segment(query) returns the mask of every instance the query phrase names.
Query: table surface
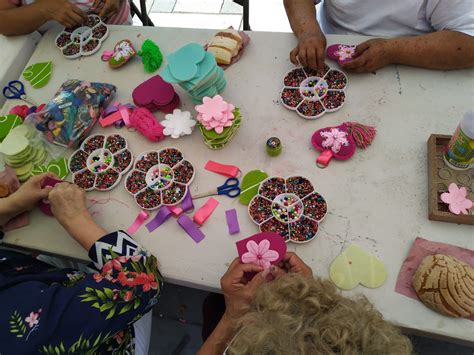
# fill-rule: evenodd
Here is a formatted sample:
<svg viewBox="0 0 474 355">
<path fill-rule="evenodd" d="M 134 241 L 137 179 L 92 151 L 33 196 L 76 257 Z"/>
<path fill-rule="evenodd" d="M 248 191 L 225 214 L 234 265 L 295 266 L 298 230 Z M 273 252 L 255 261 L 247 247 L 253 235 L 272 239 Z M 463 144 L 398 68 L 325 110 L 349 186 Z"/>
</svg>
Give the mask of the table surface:
<svg viewBox="0 0 474 355">
<path fill-rule="evenodd" d="M 3 63 L 0 67 L 0 87 L 3 88 L 9 81 L 18 79 L 18 78 L 22 72 L 35 49 L 36 45 L 42 37 L 37 31 L 31 34 L 22 36 L 7 37 L 3 35 L 0 35 L 0 63 Z M 0 107 L 5 103 L 5 98 L 0 94 Z"/>
<path fill-rule="evenodd" d="M 473 248 L 473 226 L 428 221 L 427 153 L 426 143 L 431 133 L 451 134 L 464 113 L 471 109 L 474 95 L 473 70 L 439 72 L 400 66 L 390 66 L 372 74 L 348 74 L 347 102 L 339 112 L 327 114 L 315 121 L 304 120 L 281 105 L 278 100 L 284 73 L 293 68 L 287 55 L 296 43 L 292 34 L 252 32 L 250 44 L 240 62 L 225 72 L 228 85 L 223 95 L 225 99 L 241 108 L 243 120 L 240 130 L 232 142 L 221 151 L 212 151 L 207 148 L 198 132 L 178 140 L 167 139 L 158 143 L 150 143 L 137 133 L 96 126 L 93 133 L 120 133 L 126 135 L 133 154 L 174 145 L 196 166 L 197 174 L 191 188 L 192 193 L 207 191 L 224 182 L 225 178 L 202 169 L 208 159 L 239 166 L 244 173 L 253 169 L 263 169 L 271 176 L 287 176 L 297 174 L 307 176 L 329 203 L 329 214 L 322 223 L 318 237 L 309 243 L 300 245 L 289 243 L 288 250 L 297 252 L 313 269 L 316 275 L 327 277 L 331 261 L 346 247 L 353 243 L 378 256 L 388 268 L 388 280 L 379 289 L 368 289 L 360 286 L 345 294 L 364 293 L 389 320 L 404 327 L 448 338 L 467 341 L 472 339 L 473 323 L 465 319 L 451 319 L 433 312 L 417 301 L 394 292 L 398 272 L 415 238 L 419 236 L 468 248 Z M 220 206 L 202 228 L 207 238 L 197 245 L 172 219 L 151 234 L 143 227 L 133 237 L 158 257 L 164 277 L 170 282 L 202 289 L 218 290 L 220 278 L 233 258 L 237 256 L 235 242 L 257 232 L 257 227 L 248 217 L 247 208 L 229 197 L 218 197 Z M 55 32 L 45 34 L 29 63 L 53 60 L 54 66 L 51 82 L 42 90 L 27 89 L 28 94 L 37 101 L 47 102 L 64 80 L 72 78 L 113 83 L 118 87 L 116 101 L 131 102 L 132 89 L 149 77 L 138 58 L 115 72 L 102 62 L 99 55 L 75 60 L 66 60 L 54 46 Z M 320 169 L 315 166 L 316 153 L 311 146 L 310 137 L 315 130 L 348 121 L 357 121 L 377 127 L 377 136 L 371 147 L 364 151 L 359 149 L 351 160 L 344 162 L 333 161 L 327 169 Z M 56 221 L 35 210 L 31 215 L 30 226 L 6 234 L 4 241 L 7 245 L 31 249 L 81 260 L 87 260 L 87 253 L 70 238 Z M 103 47 L 110 49 L 118 40 L 129 38 L 139 47 L 147 37 L 157 41 L 165 55 L 189 42 L 204 43 L 215 31 L 202 30 L 111 26 L 110 36 Z M 89 198 L 101 199 L 92 209 L 96 221 L 109 230 L 128 229 L 139 211 L 130 194 L 120 185 L 110 193 L 88 193 Z M 241 231 L 240 235 L 228 235 L 224 210 L 237 208 Z M 279 136 L 284 146 L 282 154 L 275 158 L 267 156 L 264 143 L 271 136 Z M 359 43 L 364 37 L 328 36 L 328 43 Z M 194 110 L 189 97 L 177 87 L 182 100 L 181 109 Z M 201 206 L 206 199 L 195 201 L 196 208 Z M 157 117 L 161 119 L 165 116 L 158 112 Z M 9 102 L 4 111 L 14 103 Z"/>
</svg>

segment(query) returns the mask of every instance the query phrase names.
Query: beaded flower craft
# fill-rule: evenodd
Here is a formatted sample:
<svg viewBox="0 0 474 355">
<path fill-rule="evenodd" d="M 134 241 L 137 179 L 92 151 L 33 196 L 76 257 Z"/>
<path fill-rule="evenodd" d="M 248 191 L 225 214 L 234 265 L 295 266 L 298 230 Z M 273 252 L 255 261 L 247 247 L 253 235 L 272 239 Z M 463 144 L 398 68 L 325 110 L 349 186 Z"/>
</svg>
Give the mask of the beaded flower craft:
<svg viewBox="0 0 474 355">
<path fill-rule="evenodd" d="M 66 58 L 73 59 L 94 54 L 99 50 L 102 43 L 107 37 L 109 32 L 107 27 L 101 20 L 99 16 L 95 15 L 88 15 L 88 19 L 85 25 L 71 28 L 65 28 L 56 38 L 55 42 L 56 46 Z"/>
<path fill-rule="evenodd" d="M 89 191 L 94 189 L 102 191 L 110 190 L 118 184 L 122 175 L 126 173 L 130 168 L 133 162 L 133 154 L 129 151 L 125 138 L 117 134 L 108 136 L 102 135 L 94 135 L 89 137 L 82 143 L 80 148 L 72 154 L 69 160 L 69 169 L 73 174 L 73 182 L 85 190 Z"/>
<path fill-rule="evenodd" d="M 290 71 L 284 76 L 284 86 L 280 94 L 281 101 L 284 107 L 290 110 L 296 111 L 297 114 L 306 119 L 316 119 L 328 112 L 333 112 L 339 110 L 344 104 L 346 97 L 345 90 L 348 80 L 345 74 L 341 71 L 329 68 L 326 64 L 323 70 L 315 70 L 307 68 L 297 68 Z"/>
<path fill-rule="evenodd" d="M 185 197 L 189 186 L 193 180 L 195 171 L 193 166 L 189 161 L 185 160 L 182 153 L 177 148 L 166 148 L 159 151 L 148 151 L 141 154 L 136 158 L 133 170 L 127 176 L 125 180 L 125 189 L 134 196 L 136 202 L 140 208 L 147 210 L 153 210 L 163 206 L 172 206 L 181 202 Z"/>
<path fill-rule="evenodd" d="M 258 225 L 261 232 L 275 232 L 282 236 L 286 242 L 304 243 L 313 239 L 316 235 L 319 228 L 319 224 L 323 219 L 327 212 L 327 204 L 323 196 L 317 193 L 309 180 L 300 176 L 293 176 L 286 179 L 279 177 L 272 177 L 267 179 L 262 182 L 259 188 L 258 193 L 251 201 L 249 205 L 248 210 L 251 219 Z"/>
</svg>

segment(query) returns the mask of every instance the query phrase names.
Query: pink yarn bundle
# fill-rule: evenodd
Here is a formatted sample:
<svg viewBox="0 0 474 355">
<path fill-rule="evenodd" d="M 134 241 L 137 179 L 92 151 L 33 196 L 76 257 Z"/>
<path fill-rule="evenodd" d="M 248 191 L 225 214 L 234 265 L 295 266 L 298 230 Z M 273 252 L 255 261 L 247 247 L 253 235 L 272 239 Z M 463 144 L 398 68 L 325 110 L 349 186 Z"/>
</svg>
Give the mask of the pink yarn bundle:
<svg viewBox="0 0 474 355">
<path fill-rule="evenodd" d="M 233 112 L 235 108 L 233 104 L 226 103 L 220 95 L 217 95 L 212 98 L 208 97 L 203 97 L 203 105 L 196 105 L 196 111 L 198 112 L 197 119 L 203 126 L 207 130 L 215 130 L 216 134 L 221 134 L 225 127 L 230 127 L 233 123 L 234 116 Z"/>
<path fill-rule="evenodd" d="M 140 107 L 136 107 L 130 117 L 130 125 L 135 128 L 148 139 L 155 142 L 162 140 L 164 137 L 163 130 L 163 126 L 159 123 L 151 112 L 146 108 Z"/>
</svg>

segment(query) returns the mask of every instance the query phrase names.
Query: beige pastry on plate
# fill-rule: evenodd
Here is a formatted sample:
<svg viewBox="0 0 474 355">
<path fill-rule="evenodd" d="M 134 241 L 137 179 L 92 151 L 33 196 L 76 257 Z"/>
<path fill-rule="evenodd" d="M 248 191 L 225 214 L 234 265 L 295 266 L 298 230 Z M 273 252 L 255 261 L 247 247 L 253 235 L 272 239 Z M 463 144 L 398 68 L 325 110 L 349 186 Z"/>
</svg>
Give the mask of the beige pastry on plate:
<svg viewBox="0 0 474 355">
<path fill-rule="evenodd" d="M 218 64 L 224 64 L 229 65 L 231 62 L 233 57 L 238 54 L 243 44 L 243 40 L 237 30 L 230 29 L 219 31 L 213 38 L 212 38 L 208 46 L 208 51 L 214 55 Z"/>
<path fill-rule="evenodd" d="M 412 280 L 413 286 L 419 298 L 425 305 L 438 312 L 453 317 L 467 317 L 474 314 L 474 268 L 460 260 L 448 255 L 438 254 L 426 256 L 422 261 L 414 275 Z"/>
</svg>

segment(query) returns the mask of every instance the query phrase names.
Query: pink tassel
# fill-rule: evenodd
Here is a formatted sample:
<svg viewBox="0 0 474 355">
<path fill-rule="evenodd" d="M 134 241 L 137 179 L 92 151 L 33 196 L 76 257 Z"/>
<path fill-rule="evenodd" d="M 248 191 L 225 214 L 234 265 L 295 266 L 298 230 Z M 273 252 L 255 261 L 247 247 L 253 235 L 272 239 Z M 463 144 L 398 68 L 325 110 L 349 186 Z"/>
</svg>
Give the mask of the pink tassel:
<svg viewBox="0 0 474 355">
<path fill-rule="evenodd" d="M 156 142 L 162 140 L 164 137 L 163 130 L 163 126 L 158 122 L 154 116 L 148 109 L 141 107 L 137 107 L 133 112 L 130 119 L 131 126 L 136 128 L 143 135 L 150 140 Z"/>
<path fill-rule="evenodd" d="M 376 133 L 376 128 L 371 126 L 367 126 L 356 122 L 346 122 L 345 124 L 348 128 L 349 133 L 351 134 L 358 147 L 364 149 L 368 147 L 372 142 L 375 137 Z"/>
</svg>

